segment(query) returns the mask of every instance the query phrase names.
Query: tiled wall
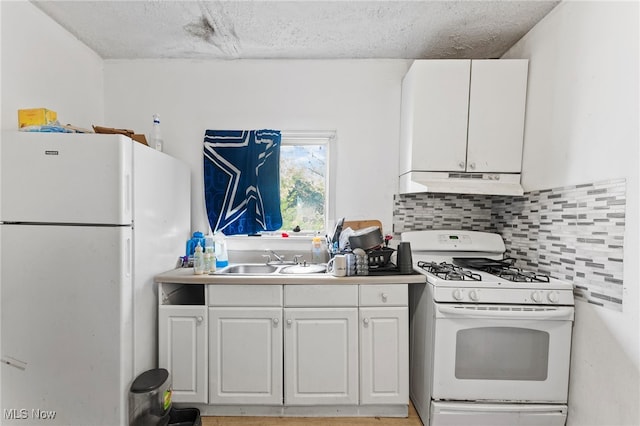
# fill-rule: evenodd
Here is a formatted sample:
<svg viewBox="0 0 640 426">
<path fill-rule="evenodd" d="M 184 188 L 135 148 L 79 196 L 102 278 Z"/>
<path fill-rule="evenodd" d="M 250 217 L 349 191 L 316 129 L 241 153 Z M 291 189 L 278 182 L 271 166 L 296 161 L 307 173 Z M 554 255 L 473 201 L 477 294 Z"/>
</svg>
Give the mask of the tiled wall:
<svg viewBox="0 0 640 426">
<path fill-rule="evenodd" d="M 553 276 L 573 283 L 576 297 L 601 306 L 621 311 L 623 290 L 623 259 L 626 195 L 626 184 L 624 179 L 529 192 L 522 197 L 484 196 L 475 196 L 448 194 L 422 194 L 396 195 L 394 209 L 394 232 L 398 234 L 410 230 L 433 229 L 467 229 L 501 233 L 505 241 L 509 256 L 519 259 L 518 266 Z"/>
<path fill-rule="evenodd" d="M 413 230 L 436 229 L 458 229 L 495 232 L 491 222 L 491 215 L 492 197 L 480 195 L 470 195 L 427 193 L 416 194 L 394 195 L 393 232 L 399 237 L 400 233 Z"/>
</svg>

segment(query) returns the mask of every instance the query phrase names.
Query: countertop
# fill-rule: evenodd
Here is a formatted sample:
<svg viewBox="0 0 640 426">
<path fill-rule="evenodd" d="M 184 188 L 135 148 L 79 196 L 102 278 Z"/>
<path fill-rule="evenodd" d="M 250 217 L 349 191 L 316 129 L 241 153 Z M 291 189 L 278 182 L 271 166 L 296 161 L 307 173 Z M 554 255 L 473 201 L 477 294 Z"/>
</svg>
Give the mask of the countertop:
<svg viewBox="0 0 640 426">
<path fill-rule="evenodd" d="M 335 277 L 327 273 L 305 274 L 290 274 L 253 275 L 215 274 L 195 275 L 192 268 L 179 268 L 156 275 L 153 280 L 157 283 L 204 284 L 280 284 L 293 285 L 298 284 L 302 285 L 315 284 L 386 284 L 423 284 L 427 281 L 424 275 L 417 273 L 406 275 L 378 275 Z"/>
</svg>

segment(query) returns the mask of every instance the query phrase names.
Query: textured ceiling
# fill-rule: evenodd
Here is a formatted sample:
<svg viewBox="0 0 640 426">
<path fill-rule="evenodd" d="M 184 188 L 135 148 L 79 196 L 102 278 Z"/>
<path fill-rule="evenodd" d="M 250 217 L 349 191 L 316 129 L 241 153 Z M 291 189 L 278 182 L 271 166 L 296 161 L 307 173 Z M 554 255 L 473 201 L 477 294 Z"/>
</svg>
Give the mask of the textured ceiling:
<svg viewBox="0 0 640 426">
<path fill-rule="evenodd" d="M 164 58 L 252 59 L 275 58 L 304 59 L 369 58 L 498 58 L 557 5 L 559 1 L 481 1 L 315 1 L 311 0 L 277 1 L 57 1 L 33 1 L 33 3 L 105 59 Z"/>
</svg>

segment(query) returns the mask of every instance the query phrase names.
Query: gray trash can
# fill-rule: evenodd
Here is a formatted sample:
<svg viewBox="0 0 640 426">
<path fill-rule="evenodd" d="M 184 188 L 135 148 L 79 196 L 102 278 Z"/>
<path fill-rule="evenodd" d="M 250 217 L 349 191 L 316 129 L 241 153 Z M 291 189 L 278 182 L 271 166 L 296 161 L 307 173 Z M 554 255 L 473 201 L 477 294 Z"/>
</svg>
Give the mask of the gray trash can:
<svg viewBox="0 0 640 426">
<path fill-rule="evenodd" d="M 129 426 L 167 426 L 169 423 L 171 407 L 171 380 L 169 372 L 164 368 L 149 370 L 139 375 L 133 382 L 130 388 L 129 397 Z"/>
</svg>

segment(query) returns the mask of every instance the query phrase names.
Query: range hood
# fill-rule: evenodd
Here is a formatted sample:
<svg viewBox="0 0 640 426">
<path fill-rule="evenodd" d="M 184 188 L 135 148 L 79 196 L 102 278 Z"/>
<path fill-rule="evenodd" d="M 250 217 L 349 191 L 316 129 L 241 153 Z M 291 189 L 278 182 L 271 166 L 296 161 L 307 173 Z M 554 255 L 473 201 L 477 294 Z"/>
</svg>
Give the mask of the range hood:
<svg viewBox="0 0 640 426">
<path fill-rule="evenodd" d="M 442 172 L 433 172 L 411 171 L 400 176 L 399 189 L 400 194 L 433 192 L 440 193 L 499 195 L 522 196 L 524 192 L 520 182 L 520 174 L 500 173 Z"/>
</svg>

